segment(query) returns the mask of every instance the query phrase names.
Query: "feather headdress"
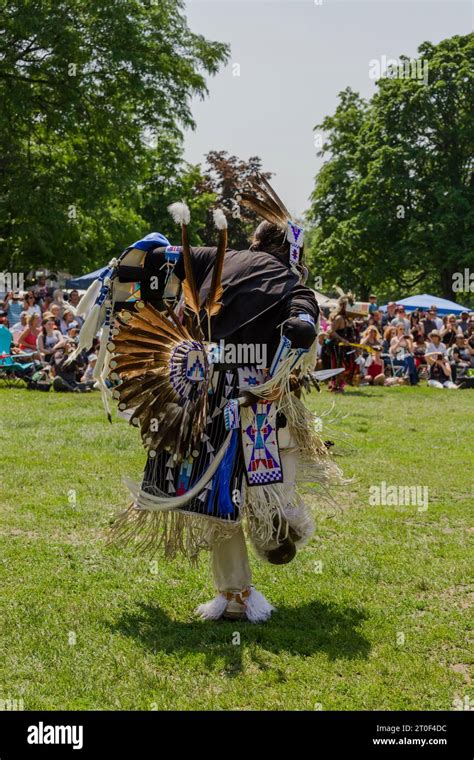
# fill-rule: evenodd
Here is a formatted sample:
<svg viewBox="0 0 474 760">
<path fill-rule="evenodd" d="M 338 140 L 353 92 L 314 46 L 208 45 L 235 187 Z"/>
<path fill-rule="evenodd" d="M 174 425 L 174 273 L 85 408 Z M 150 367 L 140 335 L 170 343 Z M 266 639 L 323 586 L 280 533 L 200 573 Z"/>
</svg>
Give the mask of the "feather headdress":
<svg viewBox="0 0 474 760">
<path fill-rule="evenodd" d="M 291 220 L 291 216 L 283 202 L 267 180 L 262 174 L 258 173 L 247 181 L 248 189 L 242 190 L 239 196 L 242 203 L 264 219 L 286 232 L 286 239 L 289 244 L 289 263 L 293 272 L 301 277 L 300 257 L 304 239 L 304 229 Z"/>
<path fill-rule="evenodd" d="M 277 194 L 262 174 L 258 173 L 253 177 L 249 178 L 247 182 L 249 193 L 246 189 L 240 192 L 240 198 L 242 203 L 267 221 L 280 227 L 286 231 L 287 225 L 291 217 L 287 209 Z"/>
</svg>

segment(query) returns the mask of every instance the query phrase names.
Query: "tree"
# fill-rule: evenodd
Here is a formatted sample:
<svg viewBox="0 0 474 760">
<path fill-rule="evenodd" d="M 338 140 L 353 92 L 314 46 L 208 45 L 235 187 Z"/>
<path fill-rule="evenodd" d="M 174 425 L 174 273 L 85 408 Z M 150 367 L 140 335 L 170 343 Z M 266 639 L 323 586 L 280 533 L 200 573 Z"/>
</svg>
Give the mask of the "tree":
<svg viewBox="0 0 474 760">
<path fill-rule="evenodd" d="M 474 35 L 445 40 L 436 46 L 426 42 L 419 47 L 420 60 L 429 69 L 426 83 L 394 71 L 391 76 L 380 80 L 377 94 L 367 104 L 349 90 L 342 93 L 336 113 L 318 126 L 329 133 L 320 155 L 332 154 L 317 176 L 309 217 L 314 225 L 309 236 L 310 258 L 316 273 L 331 281 L 353 288 L 364 298 L 372 288 L 382 290 L 387 295 L 414 292 L 421 283 L 453 299 L 453 274 L 473 264 L 473 156 L 474 138 L 472 109 L 474 76 L 472 66 Z"/>
<path fill-rule="evenodd" d="M 149 151 L 158 151 L 162 134 L 180 139 L 182 128 L 194 125 L 189 104 L 192 96 L 206 94 L 205 75 L 215 73 L 228 54 L 227 47 L 190 32 L 183 12 L 183 0 L 104 2 L 93 0 L 11 0 L 1 8 L 2 33 L 0 37 L 0 166 L 2 185 L 0 208 L 1 267 L 30 268 L 36 263 L 64 265 L 79 270 L 103 260 L 101 249 L 115 248 L 144 230 L 138 211 L 141 187 L 149 167 Z"/>
<path fill-rule="evenodd" d="M 205 233 L 209 215 L 209 210 L 216 202 L 217 196 L 209 190 L 199 165 L 191 165 L 183 160 L 181 140 L 169 135 L 163 135 L 156 149 L 150 152 L 148 158 L 149 164 L 141 193 L 143 200 L 139 213 L 150 229 L 159 231 L 166 235 L 170 241 L 180 242 L 181 233 L 170 217 L 167 208 L 172 202 L 184 200 L 190 208 L 191 220 L 188 228 L 191 245 L 212 244 L 212 238 L 206 238 Z"/>
<path fill-rule="evenodd" d="M 261 221 L 257 215 L 239 203 L 237 199 L 239 191 L 243 189 L 248 179 L 258 172 L 268 179 L 272 178 L 272 173 L 262 171 L 262 162 L 259 157 L 254 156 L 245 161 L 231 155 L 226 151 L 211 151 L 206 156 L 206 166 L 203 172 L 203 182 L 200 188 L 200 192 L 213 194 L 216 199 L 216 203 L 227 210 L 229 244 L 236 250 L 247 249 L 252 233 Z M 202 235 L 206 241 L 211 240 L 216 237 L 216 231 L 209 215 Z"/>
</svg>

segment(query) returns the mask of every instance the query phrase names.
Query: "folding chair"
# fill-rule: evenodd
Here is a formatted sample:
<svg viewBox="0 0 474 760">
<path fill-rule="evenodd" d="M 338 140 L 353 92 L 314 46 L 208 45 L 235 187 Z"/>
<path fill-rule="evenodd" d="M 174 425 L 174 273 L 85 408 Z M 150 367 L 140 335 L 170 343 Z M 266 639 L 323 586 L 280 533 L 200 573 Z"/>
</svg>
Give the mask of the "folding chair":
<svg viewBox="0 0 474 760">
<path fill-rule="evenodd" d="M 11 354 L 11 350 L 12 336 L 10 332 L 4 325 L 0 325 L 0 383 L 6 387 L 23 387 L 26 382 L 26 378 L 31 374 L 32 370 L 35 366 L 35 362 L 29 361 L 20 362 L 19 359 L 24 359 L 26 360 L 30 358 L 30 354 Z"/>
<path fill-rule="evenodd" d="M 391 353 L 384 353 L 380 355 L 384 362 L 385 370 L 385 375 L 398 378 L 406 378 L 408 375 L 408 371 L 404 365 L 394 365 L 394 359 Z"/>
</svg>

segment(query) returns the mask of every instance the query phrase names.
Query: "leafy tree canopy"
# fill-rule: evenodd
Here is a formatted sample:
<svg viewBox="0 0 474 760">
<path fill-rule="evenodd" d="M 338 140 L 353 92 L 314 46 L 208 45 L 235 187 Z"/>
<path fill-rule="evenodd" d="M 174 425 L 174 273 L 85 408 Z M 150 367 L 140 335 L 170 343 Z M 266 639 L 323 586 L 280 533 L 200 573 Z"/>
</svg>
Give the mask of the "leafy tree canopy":
<svg viewBox="0 0 474 760">
<path fill-rule="evenodd" d="M 328 290 L 335 282 L 365 298 L 372 289 L 388 297 L 413 293 L 423 287 L 453 299 L 453 274 L 474 265 L 474 219 L 473 188 L 474 124 L 472 106 L 474 99 L 474 35 L 452 37 L 436 46 L 425 42 L 418 49 L 419 59 L 428 70 L 427 83 L 406 75 L 379 79 L 377 93 L 368 103 L 349 89 L 341 93 L 336 112 L 316 127 L 327 134 L 320 155 L 329 157 L 317 175 L 308 218 L 314 224 L 307 239 L 313 275 L 322 276 Z"/>
<path fill-rule="evenodd" d="M 227 46 L 190 32 L 183 12 L 183 0 L 112 0 L 106 3 L 96 0 L 8 0 L 0 11 L 2 30 L 0 37 L 0 168 L 3 182 L 0 203 L 1 268 L 18 269 L 40 264 L 67 267 L 77 271 L 103 260 L 103 250 L 119 248 L 127 240 L 143 234 L 142 209 L 147 222 L 150 218 L 145 193 L 157 179 L 159 165 L 167 163 L 160 146 L 179 146 L 182 128 L 194 125 L 189 105 L 192 96 L 206 96 L 205 74 L 214 74 L 229 55 Z M 184 168 L 184 176 L 195 177 L 195 169 Z"/>
</svg>

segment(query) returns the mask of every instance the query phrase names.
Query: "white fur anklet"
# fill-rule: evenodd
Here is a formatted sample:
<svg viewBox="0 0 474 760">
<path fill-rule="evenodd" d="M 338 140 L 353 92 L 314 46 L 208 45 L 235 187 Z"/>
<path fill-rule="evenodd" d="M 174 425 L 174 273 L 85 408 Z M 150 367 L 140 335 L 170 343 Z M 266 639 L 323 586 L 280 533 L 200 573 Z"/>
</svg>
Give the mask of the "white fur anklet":
<svg viewBox="0 0 474 760">
<path fill-rule="evenodd" d="M 266 598 L 251 585 L 248 595 L 243 597 L 244 611 L 244 615 L 243 619 L 247 619 L 249 622 L 254 623 L 264 622 L 268 620 L 275 609 L 266 599 Z M 220 593 L 212 600 L 197 607 L 196 614 L 204 620 L 217 620 L 223 617 L 228 605 L 233 600 L 228 598 L 230 596 L 240 596 L 239 592 L 236 594 L 230 594 Z"/>
</svg>

